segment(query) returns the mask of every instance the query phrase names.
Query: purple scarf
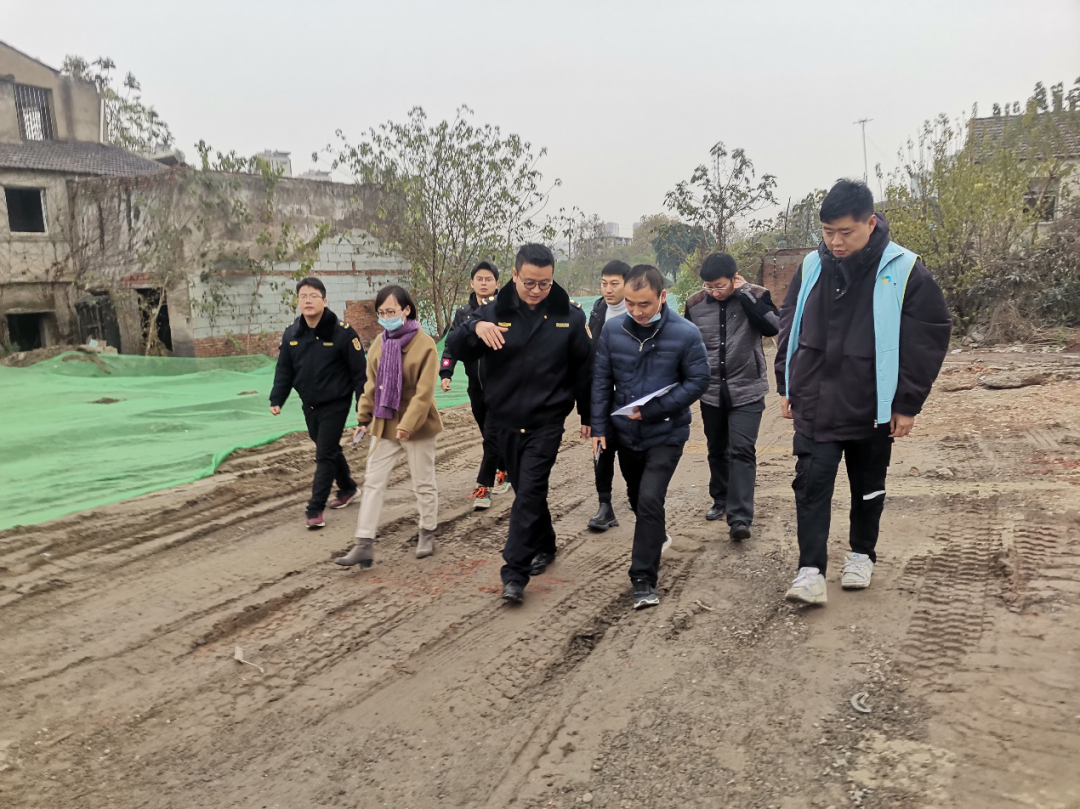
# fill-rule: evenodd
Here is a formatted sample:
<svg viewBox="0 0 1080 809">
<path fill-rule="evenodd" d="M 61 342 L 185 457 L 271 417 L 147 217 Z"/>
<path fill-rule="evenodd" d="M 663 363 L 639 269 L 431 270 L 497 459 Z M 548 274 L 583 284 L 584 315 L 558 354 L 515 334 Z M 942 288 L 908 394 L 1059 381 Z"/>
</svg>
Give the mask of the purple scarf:
<svg viewBox="0 0 1080 809">
<path fill-rule="evenodd" d="M 403 348 L 408 345 L 419 330 L 418 320 L 407 320 L 404 325 L 392 332 L 383 330 L 382 339 L 382 352 L 376 376 L 374 418 L 386 420 L 394 418 L 400 408 L 402 388 L 402 356 Z"/>
</svg>

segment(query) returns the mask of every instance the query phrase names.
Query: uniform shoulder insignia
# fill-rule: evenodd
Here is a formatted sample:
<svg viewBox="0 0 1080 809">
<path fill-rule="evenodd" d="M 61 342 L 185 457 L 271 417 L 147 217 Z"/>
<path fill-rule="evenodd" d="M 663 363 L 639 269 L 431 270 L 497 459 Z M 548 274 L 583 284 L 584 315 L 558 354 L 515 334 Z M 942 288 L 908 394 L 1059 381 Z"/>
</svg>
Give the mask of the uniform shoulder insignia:
<svg viewBox="0 0 1080 809">
<path fill-rule="evenodd" d="M 339 325 L 343 327 L 347 326 L 345 325 L 347 324 L 343 321 L 339 321 Z"/>
<path fill-rule="evenodd" d="M 583 308 L 582 307 L 581 303 L 571 298 L 570 303 L 577 307 L 579 309 Z"/>
</svg>

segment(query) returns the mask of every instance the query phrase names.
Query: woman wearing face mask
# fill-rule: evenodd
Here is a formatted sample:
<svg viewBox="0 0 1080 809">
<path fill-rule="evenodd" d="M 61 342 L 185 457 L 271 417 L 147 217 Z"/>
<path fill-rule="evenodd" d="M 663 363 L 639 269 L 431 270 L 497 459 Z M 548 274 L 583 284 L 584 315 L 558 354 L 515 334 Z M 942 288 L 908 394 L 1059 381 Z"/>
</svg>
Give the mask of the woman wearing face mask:
<svg viewBox="0 0 1080 809">
<path fill-rule="evenodd" d="M 438 500 L 435 467 L 436 437 L 443 428 L 434 400 L 439 368 L 439 357 L 435 341 L 420 328 L 414 302 L 408 292 L 399 285 L 383 287 L 376 297 L 376 311 L 383 331 L 372 343 L 367 356 L 367 382 L 358 405 L 356 437 L 366 433 L 372 435 L 372 446 L 368 458 L 355 537 L 357 543 L 347 554 L 334 560 L 339 565 L 369 567 L 373 564 L 373 547 L 388 479 L 399 457 L 404 454 L 409 467 L 419 510 L 419 536 L 415 556 L 422 558 L 432 555 L 437 524 Z"/>
</svg>

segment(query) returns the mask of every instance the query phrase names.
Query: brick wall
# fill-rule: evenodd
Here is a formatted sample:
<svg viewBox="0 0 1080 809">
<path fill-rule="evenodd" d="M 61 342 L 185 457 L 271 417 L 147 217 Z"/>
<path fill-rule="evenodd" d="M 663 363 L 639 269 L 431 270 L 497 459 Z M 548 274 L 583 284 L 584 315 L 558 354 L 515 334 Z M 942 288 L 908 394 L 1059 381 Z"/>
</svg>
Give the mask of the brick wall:
<svg viewBox="0 0 1080 809">
<path fill-rule="evenodd" d="M 276 357 L 280 346 L 281 334 L 274 334 L 252 335 L 249 343 L 246 336 L 218 336 L 201 338 L 193 340 L 195 357 L 217 357 L 236 356 L 250 354 L 265 354 L 271 357 Z"/>
<path fill-rule="evenodd" d="M 345 319 L 357 332 L 360 336 L 365 348 L 370 345 L 372 341 L 378 334 L 380 330 L 375 312 L 375 302 L 373 298 L 369 300 L 355 301 L 347 301 L 344 315 Z"/>
<path fill-rule="evenodd" d="M 779 308 L 783 302 L 792 279 L 805 257 L 812 250 L 805 248 L 784 248 L 776 250 L 769 251 L 763 256 L 759 273 L 758 283 L 768 289 L 775 304 Z"/>
</svg>

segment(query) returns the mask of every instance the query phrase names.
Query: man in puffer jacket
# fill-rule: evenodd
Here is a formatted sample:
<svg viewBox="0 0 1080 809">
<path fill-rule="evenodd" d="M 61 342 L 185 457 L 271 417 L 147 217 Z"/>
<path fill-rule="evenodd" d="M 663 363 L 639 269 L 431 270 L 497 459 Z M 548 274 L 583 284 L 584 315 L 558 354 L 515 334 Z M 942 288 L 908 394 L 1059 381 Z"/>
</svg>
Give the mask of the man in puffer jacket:
<svg viewBox="0 0 1080 809">
<path fill-rule="evenodd" d="M 607 323 L 599 341 L 594 362 L 591 407 L 594 455 L 606 445 L 609 430 L 613 430 L 619 443 L 631 506 L 637 515 L 630 571 L 635 609 L 659 604 L 656 588 L 661 554 L 667 539 L 664 508 L 666 492 L 690 435 L 691 405 L 708 389 L 711 373 L 699 330 L 667 307 L 663 276 L 654 266 L 638 265 L 625 278 L 627 314 Z M 628 408 L 627 415 L 612 415 L 621 408 Z M 637 401 L 664 390 L 638 405 Z"/>
</svg>

